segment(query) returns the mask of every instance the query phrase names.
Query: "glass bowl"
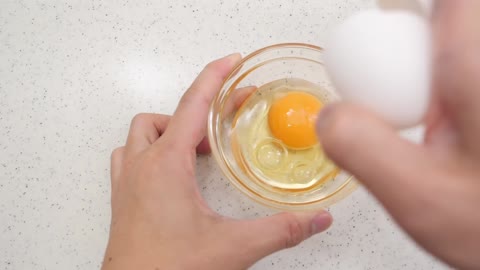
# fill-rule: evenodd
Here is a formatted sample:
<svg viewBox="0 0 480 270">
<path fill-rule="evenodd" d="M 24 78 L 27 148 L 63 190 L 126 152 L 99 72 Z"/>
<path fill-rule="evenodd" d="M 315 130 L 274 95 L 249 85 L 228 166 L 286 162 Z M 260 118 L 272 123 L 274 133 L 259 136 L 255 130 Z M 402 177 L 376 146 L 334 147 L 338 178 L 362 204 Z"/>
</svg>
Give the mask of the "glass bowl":
<svg viewBox="0 0 480 270">
<path fill-rule="evenodd" d="M 358 185 L 354 177 L 343 171 L 338 170 L 338 174 L 332 175 L 313 186 L 302 189 L 289 189 L 269 184 L 254 177 L 250 165 L 243 162 L 239 159 L 239 149 L 233 143 L 235 139 L 234 131 L 237 114 L 245 100 L 257 89 L 263 86 L 282 85 L 288 86 L 292 84 L 309 89 L 322 89 L 322 93 L 312 93 L 325 96 L 326 92 L 329 98 L 321 101 L 328 103 L 339 99 L 338 95 L 329 80 L 322 61 L 323 55 L 323 49 L 313 45 L 291 43 L 275 45 L 258 50 L 244 58 L 226 79 L 222 88 L 213 101 L 209 112 L 208 135 L 213 155 L 223 172 L 237 189 L 249 197 L 260 203 L 273 208 L 289 211 L 300 211 L 313 210 L 330 206 L 352 193 Z"/>
</svg>

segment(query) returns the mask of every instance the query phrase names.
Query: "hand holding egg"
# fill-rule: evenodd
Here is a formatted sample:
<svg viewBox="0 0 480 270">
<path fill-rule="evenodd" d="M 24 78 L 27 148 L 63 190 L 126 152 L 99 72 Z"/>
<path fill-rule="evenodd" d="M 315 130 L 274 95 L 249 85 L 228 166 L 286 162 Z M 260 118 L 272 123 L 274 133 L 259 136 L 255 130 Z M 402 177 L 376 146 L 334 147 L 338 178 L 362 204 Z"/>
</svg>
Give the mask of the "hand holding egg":
<svg viewBox="0 0 480 270">
<path fill-rule="evenodd" d="M 380 115 L 394 127 L 400 129 L 411 127 L 421 123 L 428 109 L 430 97 L 431 71 L 431 46 L 429 25 L 425 19 L 407 11 L 390 11 L 370 10 L 355 15 L 345 21 L 331 36 L 326 47 L 325 56 L 325 64 L 332 80 L 343 100 L 369 108 Z"/>
</svg>

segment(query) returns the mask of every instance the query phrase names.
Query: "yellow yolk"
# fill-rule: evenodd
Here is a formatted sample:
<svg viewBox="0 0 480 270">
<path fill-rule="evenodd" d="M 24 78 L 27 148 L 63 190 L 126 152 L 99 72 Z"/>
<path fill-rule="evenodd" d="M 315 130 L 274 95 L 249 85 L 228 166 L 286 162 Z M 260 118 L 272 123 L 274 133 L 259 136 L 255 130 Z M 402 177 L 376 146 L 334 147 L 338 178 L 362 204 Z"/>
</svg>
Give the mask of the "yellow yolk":
<svg viewBox="0 0 480 270">
<path fill-rule="evenodd" d="M 319 99 L 310 94 L 302 92 L 291 92 L 286 95 L 273 102 L 268 115 L 268 123 L 273 136 L 282 141 L 287 146 L 296 149 L 303 149 L 315 146 L 318 142 L 315 132 L 315 123 L 319 112 L 323 105 Z"/>
</svg>

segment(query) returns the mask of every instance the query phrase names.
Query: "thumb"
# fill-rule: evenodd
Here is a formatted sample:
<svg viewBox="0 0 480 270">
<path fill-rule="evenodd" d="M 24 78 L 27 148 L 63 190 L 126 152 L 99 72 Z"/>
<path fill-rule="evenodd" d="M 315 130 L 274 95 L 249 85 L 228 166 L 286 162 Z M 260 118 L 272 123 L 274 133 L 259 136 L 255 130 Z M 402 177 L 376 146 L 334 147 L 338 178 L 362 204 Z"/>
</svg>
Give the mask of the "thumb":
<svg viewBox="0 0 480 270">
<path fill-rule="evenodd" d="M 398 220 L 412 213 L 422 203 L 421 198 L 432 185 L 432 181 L 438 181 L 432 174 L 436 171 L 434 161 L 424 146 L 414 144 L 399 136 L 393 128 L 376 115 L 367 110 L 348 103 L 331 104 L 321 112 L 317 124 L 317 133 L 327 155 L 340 167 L 357 177 L 384 205 Z"/>
<path fill-rule="evenodd" d="M 260 219 L 255 220 L 241 221 L 238 227 L 243 231 L 236 234 L 242 236 L 241 242 L 247 247 L 250 262 L 255 262 L 275 252 L 296 246 L 313 235 L 324 231 L 328 229 L 332 223 L 332 216 L 325 210 L 320 212 L 302 213 L 283 213 Z"/>
</svg>

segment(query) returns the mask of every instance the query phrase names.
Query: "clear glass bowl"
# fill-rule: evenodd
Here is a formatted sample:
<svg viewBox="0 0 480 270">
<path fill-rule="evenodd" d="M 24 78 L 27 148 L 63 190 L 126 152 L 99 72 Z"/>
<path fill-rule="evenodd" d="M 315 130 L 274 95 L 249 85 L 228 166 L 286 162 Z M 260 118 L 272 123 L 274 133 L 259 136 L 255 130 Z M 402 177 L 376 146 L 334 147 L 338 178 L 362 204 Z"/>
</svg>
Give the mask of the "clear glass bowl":
<svg viewBox="0 0 480 270">
<path fill-rule="evenodd" d="M 352 193 L 358 186 L 357 181 L 350 175 L 343 171 L 318 185 L 302 190 L 291 190 L 271 187 L 252 177 L 251 171 L 238 161 L 238 149 L 232 146 L 232 139 L 234 120 L 241 103 L 247 98 L 243 92 L 250 87 L 255 86 L 259 87 L 277 82 L 283 82 L 287 84 L 291 81 L 304 83 L 306 87 L 313 85 L 329 93 L 338 100 L 338 96 L 328 78 L 326 71 L 322 62 L 323 52 L 322 48 L 312 45 L 291 43 L 274 45 L 257 51 L 244 58 L 227 78 L 221 90 L 213 101 L 209 114 L 208 135 L 213 154 L 221 169 L 235 187 L 248 196 L 258 202 L 273 208 L 290 211 L 304 211 L 327 207 L 337 202 Z"/>
</svg>

